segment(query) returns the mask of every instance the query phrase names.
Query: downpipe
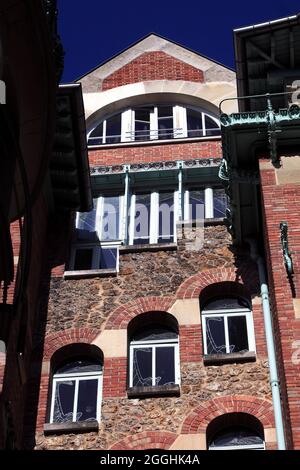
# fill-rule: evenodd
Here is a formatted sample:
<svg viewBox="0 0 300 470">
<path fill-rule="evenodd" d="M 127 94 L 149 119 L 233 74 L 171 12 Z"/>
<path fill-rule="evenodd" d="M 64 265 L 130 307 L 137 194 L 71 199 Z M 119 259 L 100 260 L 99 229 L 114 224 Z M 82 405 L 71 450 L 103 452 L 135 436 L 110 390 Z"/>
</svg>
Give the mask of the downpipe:
<svg viewBox="0 0 300 470">
<path fill-rule="evenodd" d="M 271 391 L 272 391 L 272 397 L 274 412 L 276 432 L 278 446 L 278 450 L 286 450 L 284 429 L 280 395 L 280 389 L 276 359 L 275 347 L 271 313 L 268 288 L 264 260 L 258 253 L 256 240 L 251 239 L 246 240 L 250 246 L 250 253 L 251 257 L 257 264 L 258 269 L 262 301 L 265 332 L 267 346 L 269 367 Z"/>
</svg>

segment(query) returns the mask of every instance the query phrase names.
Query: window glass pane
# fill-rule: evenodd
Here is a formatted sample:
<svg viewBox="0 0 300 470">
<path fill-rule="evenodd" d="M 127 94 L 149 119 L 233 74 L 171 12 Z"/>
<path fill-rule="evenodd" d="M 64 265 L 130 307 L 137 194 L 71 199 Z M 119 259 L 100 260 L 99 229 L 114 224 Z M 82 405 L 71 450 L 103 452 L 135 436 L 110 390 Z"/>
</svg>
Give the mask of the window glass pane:
<svg viewBox="0 0 300 470">
<path fill-rule="evenodd" d="M 173 125 L 173 118 L 158 118 L 158 138 L 161 139 L 166 139 L 173 138 L 174 134 Z"/>
<path fill-rule="evenodd" d="M 101 239 L 102 241 L 109 240 L 115 240 L 119 239 L 120 213 L 120 196 L 105 196 L 103 204 L 102 224 Z"/>
<path fill-rule="evenodd" d="M 159 106 L 158 109 L 158 117 L 161 118 L 172 118 L 173 120 L 173 107 L 171 106 Z"/>
<path fill-rule="evenodd" d="M 79 381 L 78 400 L 76 421 L 88 421 L 95 420 L 97 416 L 97 405 L 98 383 L 98 379 L 86 380 L 83 379 Z"/>
<path fill-rule="evenodd" d="M 76 360 L 78 361 L 73 361 L 69 363 L 67 363 L 57 369 L 55 373 L 58 374 L 74 373 L 93 372 L 98 372 L 102 370 L 102 368 L 101 364 L 93 362 L 89 360 Z"/>
<path fill-rule="evenodd" d="M 156 385 L 160 385 L 175 384 L 175 368 L 174 347 L 156 347 L 156 376 L 155 381 Z"/>
<path fill-rule="evenodd" d="M 73 422 L 73 408 L 74 404 L 75 384 L 75 380 L 56 381 L 55 394 L 55 398 L 53 416 L 53 422 L 57 423 L 62 422 Z"/>
<path fill-rule="evenodd" d="M 121 114 L 117 114 L 119 115 L 113 116 L 111 117 L 106 120 L 106 143 L 116 143 L 121 141 Z"/>
<path fill-rule="evenodd" d="M 187 115 L 187 121 L 188 137 L 202 137 L 203 135 L 202 122 L 202 113 L 191 109 L 186 109 Z"/>
<path fill-rule="evenodd" d="M 164 243 L 173 242 L 174 238 L 174 192 L 160 192 L 159 195 L 159 224 L 158 243 Z"/>
<path fill-rule="evenodd" d="M 135 217 L 133 222 L 134 224 L 134 244 L 141 244 L 150 242 L 150 215 L 151 197 L 151 193 L 145 194 L 136 194 L 135 213 Z"/>
<path fill-rule="evenodd" d="M 202 311 L 211 310 L 237 309 L 240 308 L 251 308 L 251 306 L 248 300 L 243 298 L 235 297 L 223 296 L 225 297 L 215 298 L 211 300 L 210 300 L 202 307 Z"/>
<path fill-rule="evenodd" d="M 189 220 L 193 220 L 202 219 L 204 218 L 204 213 L 205 203 L 204 194 L 204 190 L 193 190 L 189 191 Z"/>
<path fill-rule="evenodd" d="M 101 122 L 90 134 L 89 136 L 88 143 L 90 145 L 98 145 L 103 143 L 103 122 Z"/>
<path fill-rule="evenodd" d="M 133 348 L 133 386 L 152 386 L 152 348 Z"/>
<path fill-rule="evenodd" d="M 249 350 L 247 332 L 247 325 L 245 316 L 229 316 L 228 319 L 229 341 L 229 348 L 230 352 L 236 352 L 247 351 Z"/>
<path fill-rule="evenodd" d="M 215 218 L 222 218 L 226 217 L 226 209 L 228 205 L 228 199 L 224 189 L 214 189 L 213 192 L 214 215 Z"/>
<path fill-rule="evenodd" d="M 207 350 L 207 354 L 222 354 L 226 353 L 226 351 L 224 321 L 223 317 L 211 317 L 206 319 L 206 328 Z"/>
<path fill-rule="evenodd" d="M 79 248 L 81 249 L 76 249 L 74 266 L 74 270 L 87 270 L 91 269 L 92 265 L 93 253 L 93 249 L 91 248 L 82 248 L 84 249 Z"/>
<path fill-rule="evenodd" d="M 82 212 L 77 213 L 76 222 L 76 228 L 77 230 L 76 235 L 77 239 L 88 240 L 94 241 L 97 239 L 97 235 L 95 231 L 96 215 L 97 202 L 97 198 L 93 198 L 93 210 L 88 212 Z"/>
<path fill-rule="evenodd" d="M 220 128 L 218 124 L 211 118 L 209 116 L 205 115 L 205 121 L 206 135 L 210 136 L 211 135 L 219 135 L 220 133 Z"/>
<path fill-rule="evenodd" d="M 231 427 L 217 434 L 211 442 L 210 446 L 217 446 L 221 447 L 225 446 L 252 445 L 263 445 L 264 441 L 258 434 L 251 430 L 241 427 Z"/>
<path fill-rule="evenodd" d="M 153 112 L 153 107 L 145 107 L 143 108 L 136 108 L 135 111 L 135 140 L 149 140 L 150 136 L 150 113 Z"/>
<path fill-rule="evenodd" d="M 147 341 L 152 340 L 154 341 L 166 339 L 177 339 L 178 337 L 177 333 L 174 331 L 170 330 L 170 329 L 159 326 L 152 326 L 151 328 L 147 327 L 145 329 L 139 330 L 135 333 L 134 334 L 132 338 L 132 341 L 140 341 L 142 340 Z"/>
<path fill-rule="evenodd" d="M 101 249 L 100 262 L 100 269 L 115 269 L 117 264 L 117 248 L 103 248 Z"/>
</svg>

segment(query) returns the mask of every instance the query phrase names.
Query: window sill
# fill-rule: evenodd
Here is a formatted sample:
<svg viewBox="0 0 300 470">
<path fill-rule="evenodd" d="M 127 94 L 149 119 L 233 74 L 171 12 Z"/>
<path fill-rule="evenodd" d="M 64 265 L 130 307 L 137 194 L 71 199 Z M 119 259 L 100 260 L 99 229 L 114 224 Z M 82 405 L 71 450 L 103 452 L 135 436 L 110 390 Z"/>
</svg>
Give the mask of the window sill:
<svg viewBox="0 0 300 470">
<path fill-rule="evenodd" d="M 159 243 L 157 244 L 151 244 L 129 245 L 123 246 L 119 248 L 119 252 L 120 254 L 133 253 L 139 252 L 154 251 L 168 251 L 177 250 L 177 243 Z"/>
<path fill-rule="evenodd" d="M 175 396 L 180 396 L 180 387 L 177 383 L 172 385 L 158 386 L 136 387 L 132 387 L 127 390 L 127 394 L 128 398 L 148 398 L 152 397 Z"/>
<path fill-rule="evenodd" d="M 198 219 L 178 221 L 176 224 L 177 228 L 184 227 L 185 225 L 195 227 L 203 225 L 206 227 L 207 226 L 226 225 L 227 223 L 227 219 L 225 218 L 207 218 L 205 219 Z"/>
<path fill-rule="evenodd" d="M 94 432 L 98 432 L 99 427 L 99 423 L 95 419 L 95 421 L 80 422 L 60 423 L 46 423 L 44 426 L 44 435 L 59 434 L 66 434 L 81 433 Z"/>
<path fill-rule="evenodd" d="M 116 276 L 117 274 L 117 270 L 115 269 L 98 269 L 96 270 L 86 270 L 66 271 L 64 273 L 64 279 L 80 279 L 98 277 Z"/>
<path fill-rule="evenodd" d="M 256 353 L 251 351 L 247 351 L 249 352 L 241 353 L 243 352 L 236 353 L 220 354 L 216 354 L 204 355 L 203 359 L 204 363 L 204 365 L 218 365 L 230 363 L 241 362 L 254 362 L 256 359 Z"/>
</svg>

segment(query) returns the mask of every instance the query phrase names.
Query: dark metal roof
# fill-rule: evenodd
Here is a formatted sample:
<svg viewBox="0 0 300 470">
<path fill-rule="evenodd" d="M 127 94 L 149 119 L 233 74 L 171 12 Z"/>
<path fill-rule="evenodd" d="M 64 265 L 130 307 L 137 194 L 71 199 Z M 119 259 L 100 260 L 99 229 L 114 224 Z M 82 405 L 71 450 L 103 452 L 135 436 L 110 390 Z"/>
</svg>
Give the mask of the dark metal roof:
<svg viewBox="0 0 300 470">
<path fill-rule="evenodd" d="M 86 136 L 85 119 L 81 86 L 80 84 L 59 85 L 56 104 L 57 114 L 56 129 L 52 154 L 50 165 L 50 171 L 54 200 L 56 209 L 61 210 L 66 210 L 87 211 L 92 209 L 92 201 L 90 177 Z"/>
<path fill-rule="evenodd" d="M 293 81 L 293 79 L 300 78 L 300 15 L 289 17 L 259 25 L 234 30 L 235 49 L 237 76 L 237 87 L 239 96 L 262 94 L 267 93 L 279 93 L 285 91 L 286 86 Z M 255 98 L 240 103 L 240 110 L 262 110 L 264 103 L 259 99 Z M 277 97 L 272 103 L 275 108 L 284 107 L 288 104 L 286 97 Z"/>
</svg>

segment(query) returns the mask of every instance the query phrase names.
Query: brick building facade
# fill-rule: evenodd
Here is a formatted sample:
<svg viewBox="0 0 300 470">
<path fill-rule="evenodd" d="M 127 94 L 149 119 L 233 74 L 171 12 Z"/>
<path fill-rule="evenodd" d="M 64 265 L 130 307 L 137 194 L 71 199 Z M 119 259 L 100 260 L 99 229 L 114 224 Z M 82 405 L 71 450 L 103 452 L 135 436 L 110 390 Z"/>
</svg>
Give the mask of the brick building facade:
<svg viewBox="0 0 300 470">
<path fill-rule="evenodd" d="M 273 89 L 268 81 L 281 59 L 274 57 L 268 61 L 265 48 L 273 33 L 279 42 L 288 27 L 293 29 L 296 41 L 299 22 L 296 18 L 278 23 L 235 32 L 238 65 L 247 63 L 248 69 L 239 65 L 236 72 L 153 33 L 78 80 L 83 89 L 91 182 L 94 206 L 90 212 L 56 212 L 47 220 L 47 256 L 39 292 L 38 323 L 34 331 L 30 375 L 25 403 L 24 448 L 39 449 L 173 449 L 256 449 L 299 448 L 299 368 L 296 348 L 299 343 L 299 225 L 299 162 L 296 133 L 299 108 L 280 113 L 281 102 L 274 98 L 272 108 L 253 99 L 238 104 L 235 96 L 285 92 L 283 88 Z M 251 70 L 260 87 L 265 78 L 265 87 L 256 92 L 250 75 L 252 60 L 259 47 L 265 69 Z M 271 117 L 283 125 L 279 128 L 270 127 Z M 273 325 L 267 319 L 270 306 Z M 266 335 L 269 327 L 275 340 Z M 275 369 L 272 359 L 273 352 L 276 356 Z"/>
</svg>

